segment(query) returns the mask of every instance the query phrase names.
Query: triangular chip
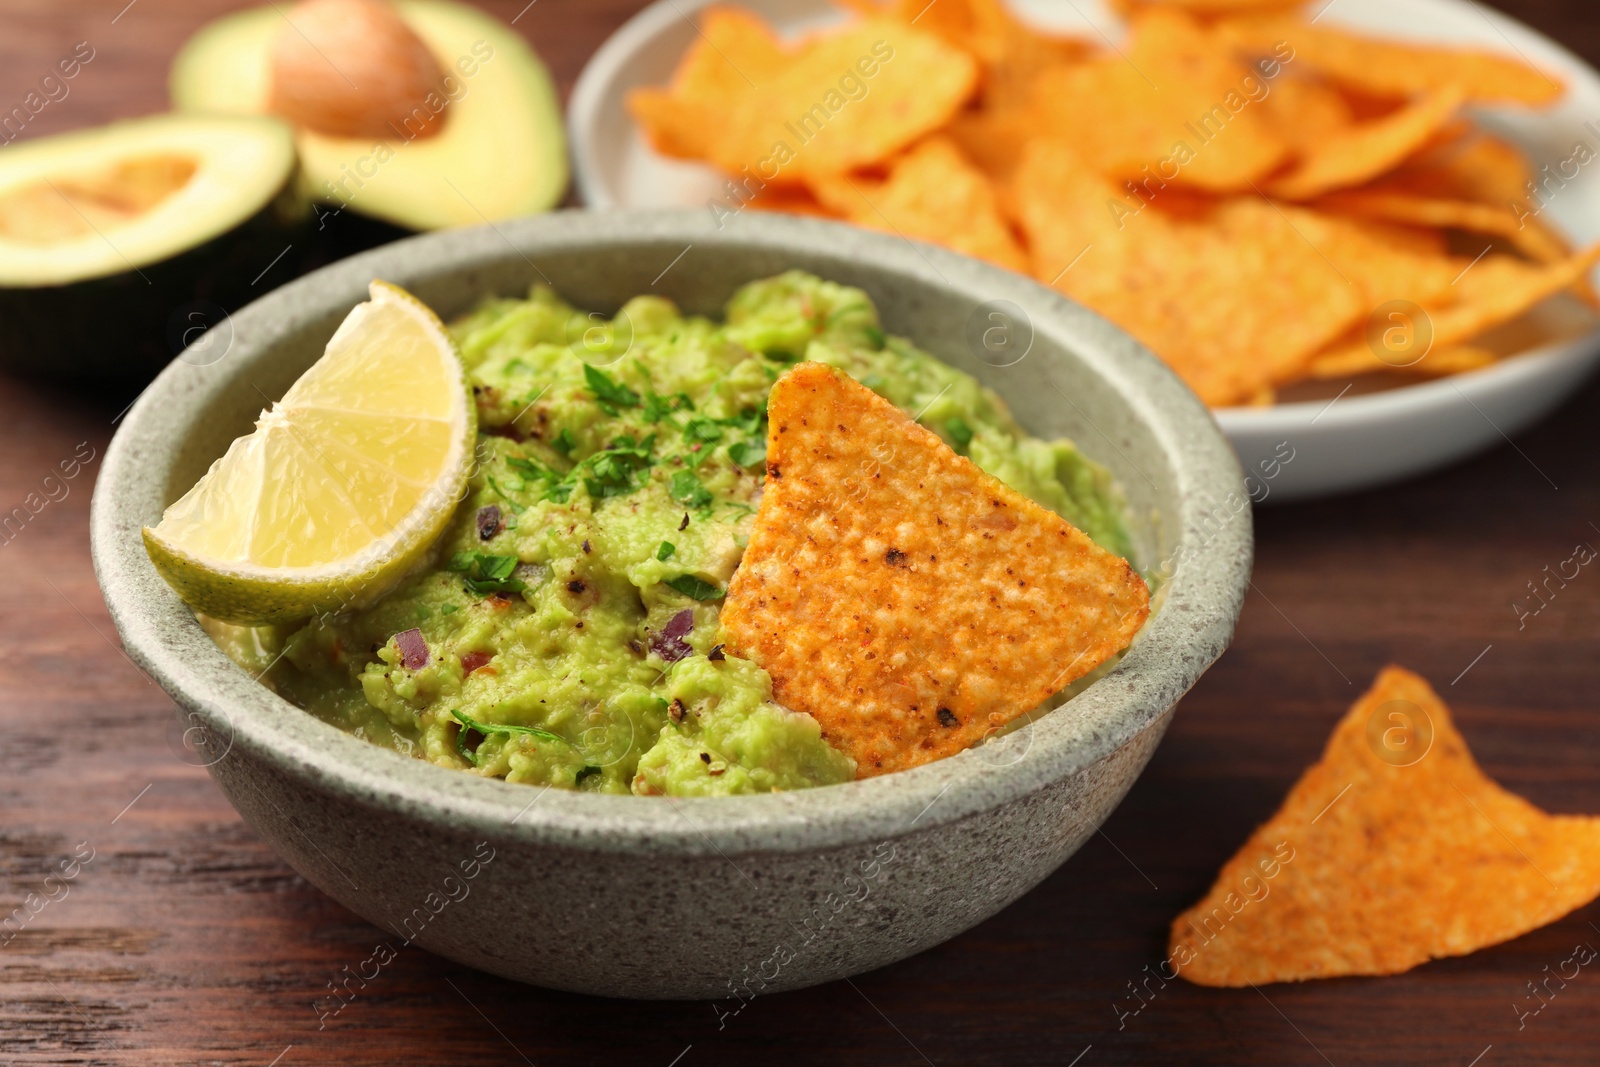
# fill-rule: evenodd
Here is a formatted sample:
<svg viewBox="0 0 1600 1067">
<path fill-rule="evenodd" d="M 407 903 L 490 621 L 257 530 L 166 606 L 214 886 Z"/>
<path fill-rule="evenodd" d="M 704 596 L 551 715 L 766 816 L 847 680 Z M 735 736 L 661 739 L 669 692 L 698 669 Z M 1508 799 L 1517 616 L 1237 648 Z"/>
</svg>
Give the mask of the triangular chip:
<svg viewBox="0 0 1600 1067">
<path fill-rule="evenodd" d="M 859 778 L 905 769 L 955 754 L 1035 707 L 1127 646 L 1149 615 L 1148 589 L 1128 562 L 1108 552 L 1063 519 L 989 476 L 889 402 L 827 365 L 804 362 L 779 379 L 769 396 L 768 476 L 747 550 L 731 582 L 721 621 L 730 651 L 754 660 L 772 675 L 776 701 L 817 718 L 828 741 L 857 760 Z"/>
<path fill-rule="evenodd" d="M 1160 355 L 1204 401 L 1216 407 L 1242 403 L 1270 388 L 1301 378 L 1313 356 L 1365 317 L 1370 308 L 1354 284 L 1290 220 L 1290 213 L 1255 194 L 1223 200 L 1197 218 L 1176 217 L 1162 207 L 1175 201 L 1174 191 L 1160 192 L 1149 204 L 1097 174 L 1065 144 L 1037 139 L 1028 146 L 1013 182 L 1009 203 L 1029 244 L 1034 276 L 1115 322 Z"/>
<path fill-rule="evenodd" d="M 1047 132 L 1069 143 L 1086 163 L 1110 177 L 1165 188 L 1168 182 L 1210 192 L 1255 192 L 1254 185 L 1283 162 L 1288 148 L 1266 110 L 1251 106 L 1245 87 L 1254 83 L 1250 69 L 1223 49 L 1196 20 L 1180 11 L 1161 9 L 1140 15 L 1132 24 L 1125 55 L 1115 53 L 1041 72 L 1035 85 L 1036 96 L 1051 118 Z"/>
<path fill-rule="evenodd" d="M 1331 135 L 1306 150 L 1295 167 L 1270 185 L 1271 193 L 1289 199 L 1307 199 L 1333 190 L 1355 186 L 1387 172 L 1434 141 L 1435 136 L 1451 121 L 1463 98 L 1461 91 L 1452 85 L 1381 118 L 1353 125 Z"/>
<path fill-rule="evenodd" d="M 785 49 L 749 15 L 736 19 L 715 9 L 705 25 L 729 40 L 729 48 L 718 48 L 708 37 L 687 52 L 669 89 L 648 87 L 632 90 L 626 103 L 659 152 L 707 160 L 744 181 L 797 183 L 804 175 L 837 173 L 876 164 L 948 121 L 974 91 L 979 69 L 970 54 L 917 27 L 876 20 L 857 22 L 837 31 L 819 34 Z"/>
<path fill-rule="evenodd" d="M 1600 243 L 1555 264 L 1534 264 L 1508 255 L 1491 254 L 1470 265 L 1453 285 L 1454 300 L 1447 306 L 1427 311 L 1427 327 L 1434 347 L 1449 347 L 1476 338 L 1490 329 L 1517 318 L 1551 296 L 1584 283 L 1600 258 Z M 1344 341 L 1315 356 L 1309 371 L 1313 377 L 1331 378 L 1392 369 L 1365 339 Z"/>
<path fill-rule="evenodd" d="M 1551 103 L 1562 95 L 1563 85 L 1553 76 L 1508 55 L 1496 52 L 1417 45 L 1407 42 L 1380 39 L 1338 29 L 1327 22 L 1309 23 L 1298 15 L 1251 15 L 1225 21 L 1218 30 L 1243 52 L 1264 52 L 1287 40 L 1293 47 L 1296 66 L 1302 64 L 1339 83 L 1373 95 L 1402 98 L 1451 86 L 1459 87 L 1470 101 L 1540 105 Z"/>
<path fill-rule="evenodd" d="M 1433 958 L 1467 954 L 1551 923 L 1600 895 L 1600 817 L 1549 815 L 1498 786 L 1479 769 L 1444 705 L 1422 678 L 1390 666 L 1336 727 L 1321 760 L 1302 775 L 1278 811 L 1223 868 L 1207 897 L 1173 921 L 1170 964 L 1197 985 L 1234 986 L 1337 976 L 1399 974 Z"/>
<path fill-rule="evenodd" d="M 812 186 L 821 202 L 859 226 L 890 232 L 906 237 L 931 241 L 1025 274 L 1027 260 L 1001 213 L 991 180 L 962 154 L 951 139 L 936 135 L 923 141 L 893 163 L 885 180 L 877 181 L 861 176 L 836 175 L 814 180 Z"/>
</svg>

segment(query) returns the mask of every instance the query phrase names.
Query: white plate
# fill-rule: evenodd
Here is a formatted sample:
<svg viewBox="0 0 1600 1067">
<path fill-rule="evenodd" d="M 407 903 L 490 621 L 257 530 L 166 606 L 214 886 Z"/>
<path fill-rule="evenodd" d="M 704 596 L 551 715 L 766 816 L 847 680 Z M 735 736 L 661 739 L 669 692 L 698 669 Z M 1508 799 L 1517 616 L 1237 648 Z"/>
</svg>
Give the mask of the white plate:
<svg viewBox="0 0 1600 1067">
<path fill-rule="evenodd" d="M 1552 409 L 1582 383 L 1600 359 L 1600 331 L 1590 331 L 1570 339 L 1537 347 L 1479 371 L 1373 393 L 1339 393 L 1343 383 L 1330 382 L 1326 397 L 1259 408 L 1225 408 L 1214 413 L 1247 471 L 1262 479 L 1254 493 L 1262 503 L 1302 499 L 1378 485 L 1435 468 L 1506 440 Z M 623 25 L 593 56 L 576 85 L 568 111 L 577 186 L 585 202 L 594 208 L 688 206 L 723 202 L 723 177 L 704 165 L 662 158 L 649 149 L 625 109 L 627 91 L 639 86 L 663 84 L 695 37 L 694 14 L 713 0 L 660 0 Z M 1600 75 L 1572 53 L 1516 21 L 1468 0 L 1333 0 L 1318 19 L 1399 39 L 1480 47 L 1518 56 L 1562 78 L 1568 89 L 1559 106 L 1543 111 L 1518 108 L 1477 108 L 1473 114 L 1483 126 L 1523 146 L 1536 167 L 1569 159 L 1580 142 L 1600 157 Z M 1600 238 L 1600 162 L 1598 157 L 1548 198 L 1540 216 L 1580 245 Z M 1098 0 L 1011 0 L 1020 15 L 1035 24 L 1119 42 L 1123 29 Z M 827 0 L 740 0 L 789 35 L 844 18 Z"/>
</svg>

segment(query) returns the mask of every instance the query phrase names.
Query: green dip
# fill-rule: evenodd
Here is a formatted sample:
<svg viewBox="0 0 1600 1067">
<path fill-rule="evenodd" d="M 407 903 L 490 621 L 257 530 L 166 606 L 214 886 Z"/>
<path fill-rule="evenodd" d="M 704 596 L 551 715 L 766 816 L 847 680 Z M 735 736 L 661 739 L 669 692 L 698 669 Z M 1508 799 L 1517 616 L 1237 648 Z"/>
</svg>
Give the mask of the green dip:
<svg viewBox="0 0 1600 1067">
<path fill-rule="evenodd" d="M 851 780 L 854 763 L 823 740 L 816 720 L 773 704 L 767 672 L 720 649 L 720 601 L 746 544 L 763 484 L 767 395 L 774 380 L 795 361 L 814 360 L 838 367 L 904 409 L 988 472 L 1060 514 L 1118 555 L 1129 556 L 1118 492 L 1107 474 L 1067 441 L 1041 441 L 1023 433 L 995 394 L 898 337 L 886 336 L 866 294 L 797 271 L 743 286 L 727 304 L 725 323 L 685 315 L 661 296 L 637 296 L 613 320 L 576 311 L 543 286 L 524 299 L 490 299 L 451 327 L 477 397 L 480 460 L 466 496 L 430 564 L 370 608 L 290 626 L 250 629 L 211 624 L 220 644 L 292 702 L 358 737 L 443 766 L 516 782 L 603 792 L 694 796 L 790 790 Z"/>
</svg>

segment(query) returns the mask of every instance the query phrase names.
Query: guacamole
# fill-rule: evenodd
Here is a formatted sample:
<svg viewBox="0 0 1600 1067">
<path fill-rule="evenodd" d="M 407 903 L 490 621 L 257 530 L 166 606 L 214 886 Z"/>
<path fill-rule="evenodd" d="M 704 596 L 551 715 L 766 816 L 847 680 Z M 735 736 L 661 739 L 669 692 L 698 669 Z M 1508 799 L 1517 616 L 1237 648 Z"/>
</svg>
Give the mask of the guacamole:
<svg viewBox="0 0 1600 1067">
<path fill-rule="evenodd" d="M 724 651 L 718 624 L 721 600 L 747 541 L 763 486 L 768 391 L 787 366 L 805 359 L 834 365 L 909 412 L 977 465 L 1071 521 L 1112 552 L 1129 555 L 1118 494 L 1108 475 L 1067 441 L 1043 441 L 1024 435 L 995 394 L 880 327 L 874 307 L 862 291 L 792 272 L 746 285 L 729 300 L 723 323 L 684 314 L 661 296 L 637 296 L 613 318 L 579 312 L 542 286 L 523 299 L 490 299 L 451 327 L 469 376 L 479 416 L 478 461 L 466 495 L 428 565 L 371 607 L 289 626 L 250 629 L 213 625 L 223 647 L 293 703 L 358 737 L 443 766 L 516 782 L 611 793 L 713 795 L 789 790 L 850 780 L 854 763 L 824 740 L 816 720 L 773 703 L 771 679 L 759 666 Z"/>
</svg>

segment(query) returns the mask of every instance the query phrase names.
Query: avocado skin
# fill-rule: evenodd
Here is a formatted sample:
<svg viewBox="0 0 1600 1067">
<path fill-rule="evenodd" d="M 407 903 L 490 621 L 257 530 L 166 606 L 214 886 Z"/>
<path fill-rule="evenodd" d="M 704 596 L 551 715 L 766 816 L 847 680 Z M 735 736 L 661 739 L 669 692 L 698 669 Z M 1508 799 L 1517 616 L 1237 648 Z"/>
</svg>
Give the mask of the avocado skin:
<svg viewBox="0 0 1600 1067">
<path fill-rule="evenodd" d="M 0 370 L 25 378 L 67 386 L 74 391 L 127 401 L 178 355 L 189 311 L 212 304 L 229 314 L 307 269 L 323 251 L 315 240 L 315 220 L 297 173 L 291 173 L 279 193 L 255 214 L 229 231 L 158 262 L 114 274 L 60 285 L 0 288 Z"/>
</svg>

